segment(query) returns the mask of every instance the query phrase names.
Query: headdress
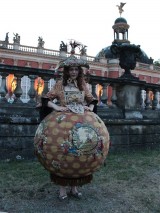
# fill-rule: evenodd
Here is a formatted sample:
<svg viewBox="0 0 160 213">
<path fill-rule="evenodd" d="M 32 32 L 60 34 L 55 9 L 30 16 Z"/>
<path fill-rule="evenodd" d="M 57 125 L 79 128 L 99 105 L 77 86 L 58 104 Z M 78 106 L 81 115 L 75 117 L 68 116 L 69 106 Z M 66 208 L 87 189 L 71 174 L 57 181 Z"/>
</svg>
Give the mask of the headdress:
<svg viewBox="0 0 160 213">
<path fill-rule="evenodd" d="M 85 67 L 89 69 L 89 65 L 86 60 L 79 58 L 78 58 L 74 55 L 75 53 L 75 49 L 76 47 L 81 45 L 81 44 L 75 41 L 73 43 L 72 41 L 70 42 L 71 48 L 71 55 L 67 58 L 59 62 L 59 63 L 56 69 L 67 67 L 74 66 L 78 66 Z"/>
</svg>

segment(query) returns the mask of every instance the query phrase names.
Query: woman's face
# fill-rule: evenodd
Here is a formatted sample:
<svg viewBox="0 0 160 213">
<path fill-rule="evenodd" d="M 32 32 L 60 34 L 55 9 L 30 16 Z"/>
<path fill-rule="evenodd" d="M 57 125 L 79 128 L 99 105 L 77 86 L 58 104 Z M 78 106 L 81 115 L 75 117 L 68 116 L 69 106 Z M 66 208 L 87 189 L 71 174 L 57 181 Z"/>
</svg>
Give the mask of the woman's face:
<svg viewBox="0 0 160 213">
<path fill-rule="evenodd" d="M 69 70 L 69 75 L 72 80 L 76 80 L 78 76 L 79 71 L 78 67 L 70 67 Z"/>
</svg>

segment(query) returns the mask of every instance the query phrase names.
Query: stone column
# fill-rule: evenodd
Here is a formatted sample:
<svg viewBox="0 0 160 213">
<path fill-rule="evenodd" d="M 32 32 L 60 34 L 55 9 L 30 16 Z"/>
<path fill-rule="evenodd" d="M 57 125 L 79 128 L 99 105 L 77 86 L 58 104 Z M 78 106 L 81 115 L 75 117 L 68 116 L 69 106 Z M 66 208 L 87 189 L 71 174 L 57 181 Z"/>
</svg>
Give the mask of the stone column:
<svg viewBox="0 0 160 213">
<path fill-rule="evenodd" d="M 152 108 L 153 110 L 157 110 L 158 108 L 158 90 L 154 89 L 156 90 L 153 90 L 154 97 L 152 103 Z"/>
<path fill-rule="evenodd" d="M 140 104 L 142 109 L 146 108 L 145 107 L 144 98 L 144 88 L 142 86 L 141 91 Z"/>
<path fill-rule="evenodd" d="M 149 95 L 149 93 L 150 89 L 148 89 L 150 88 L 146 89 L 146 96 L 145 105 L 145 109 L 150 109 L 151 107 L 151 101 Z"/>
<path fill-rule="evenodd" d="M 7 103 L 7 101 L 5 97 L 7 93 L 6 84 L 6 78 L 8 75 L 8 73 L 0 72 L 0 74 L 2 77 L 2 79 L 0 89 L 0 97 L 1 95 L 0 99 L 0 103 Z"/>
<path fill-rule="evenodd" d="M 96 89 L 96 85 L 98 84 L 94 83 L 91 83 L 92 89 L 92 95 L 95 96 L 93 97 L 97 99 Z"/>
<path fill-rule="evenodd" d="M 117 108 L 117 100 L 116 89 L 116 85 L 114 84 L 110 86 L 112 86 L 112 96 L 111 97 L 112 107 Z"/>
<path fill-rule="evenodd" d="M 20 98 L 20 95 L 21 97 L 23 90 L 22 92 L 21 83 L 21 78 L 24 76 L 21 74 L 14 74 L 14 75 L 17 79 L 17 85 L 15 91 L 14 89 L 14 94 L 16 98 L 15 99 L 14 104 L 18 104 L 19 102 L 19 104 L 23 103 Z"/>
<path fill-rule="evenodd" d="M 28 94 L 30 98 L 29 102 L 28 103 L 28 104 L 35 105 L 36 103 L 35 99 L 36 95 L 36 92 L 34 86 L 35 79 L 38 77 L 35 75 L 29 75 L 30 81 L 31 79 L 30 90 L 29 89 Z"/>
<path fill-rule="evenodd" d="M 50 79 L 50 77 L 42 77 L 42 78 L 44 81 L 44 88 L 42 94 L 43 95 L 47 94 L 49 90 L 48 87 L 48 83 Z"/>
<path fill-rule="evenodd" d="M 108 84 L 107 83 L 103 83 L 102 85 L 103 89 L 103 93 L 101 97 L 100 98 L 101 102 L 105 105 L 107 105 L 107 99 L 108 101 L 107 92 L 107 88 Z"/>
</svg>

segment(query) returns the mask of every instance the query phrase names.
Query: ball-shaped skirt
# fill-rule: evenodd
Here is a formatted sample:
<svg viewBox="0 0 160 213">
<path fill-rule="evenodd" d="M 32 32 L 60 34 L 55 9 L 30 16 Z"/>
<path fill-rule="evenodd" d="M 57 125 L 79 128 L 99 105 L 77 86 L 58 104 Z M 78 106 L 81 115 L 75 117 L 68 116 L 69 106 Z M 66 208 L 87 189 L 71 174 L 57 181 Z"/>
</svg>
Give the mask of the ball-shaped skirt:
<svg viewBox="0 0 160 213">
<path fill-rule="evenodd" d="M 109 148 L 109 134 L 107 129 L 104 123 L 99 116 L 92 112 L 86 111 L 82 114 L 78 114 L 70 112 L 56 112 L 54 111 L 45 117 L 39 125 L 36 132 L 35 136 L 34 141 L 35 152 L 40 162 L 52 175 L 54 177 L 53 180 L 55 183 L 55 177 L 66 180 L 71 180 L 76 181 L 74 180 L 79 180 L 80 184 L 76 183 L 77 185 L 81 185 L 85 184 L 85 180 L 103 164 L 108 152 Z M 69 181 L 68 186 L 71 182 Z"/>
</svg>

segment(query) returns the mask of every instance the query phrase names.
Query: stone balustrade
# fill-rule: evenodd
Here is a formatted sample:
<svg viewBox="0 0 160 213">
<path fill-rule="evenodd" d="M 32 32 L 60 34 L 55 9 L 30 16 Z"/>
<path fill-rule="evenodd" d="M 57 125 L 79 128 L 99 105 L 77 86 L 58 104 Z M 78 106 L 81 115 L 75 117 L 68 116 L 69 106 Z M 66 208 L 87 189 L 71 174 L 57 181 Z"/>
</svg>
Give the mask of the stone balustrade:
<svg viewBox="0 0 160 213">
<path fill-rule="evenodd" d="M 109 131 L 112 145 L 110 150 L 133 149 L 133 148 L 156 147 L 156 148 L 160 145 L 159 141 L 160 133 L 160 121 L 159 98 L 160 85 L 154 84 L 149 84 L 144 81 L 134 80 L 130 80 L 119 78 L 114 79 L 110 78 L 89 75 L 85 77 L 91 86 L 93 96 L 99 99 L 99 103 L 97 107 L 97 113 L 104 121 Z M 36 107 L 37 101 L 37 91 L 35 88 L 35 78 L 40 77 L 44 82 L 43 94 L 47 93 L 49 89 L 48 84 L 51 79 L 58 80 L 62 75 L 52 70 L 37 69 L 29 67 L 22 67 L 0 64 L 0 74 L 1 78 L 0 85 L 0 159 L 16 159 L 16 155 L 20 155 L 23 159 L 34 158 L 33 149 L 34 151 L 33 142 L 35 132 L 40 121 L 39 118 L 39 112 Z M 8 102 L 7 97 L 8 96 L 7 83 L 6 79 L 9 74 L 14 74 L 16 81 L 16 87 L 14 91 L 14 100 L 12 103 Z M 29 82 L 28 97 L 28 101 L 24 102 L 22 98 L 24 92 L 22 86 L 22 79 L 26 76 Z M 97 85 L 101 85 L 102 90 L 100 97 L 97 97 Z M 109 97 L 108 91 L 112 91 Z"/>
<path fill-rule="evenodd" d="M 109 108 L 134 109 L 138 109 L 138 110 L 142 109 L 146 110 L 150 109 L 157 110 L 159 109 L 159 99 L 160 85 L 147 83 L 144 81 L 132 81 L 134 80 L 129 81 L 125 79 L 117 78 L 116 79 L 112 78 L 96 76 L 89 75 L 87 78 L 89 79 L 89 84 L 91 84 L 92 92 L 93 96 L 100 100 L 100 105 L 106 106 Z M 7 95 L 8 93 L 6 85 L 6 79 L 9 74 L 14 74 L 17 80 L 16 81 L 17 86 L 14 92 L 15 100 L 12 104 L 24 104 L 21 98 L 24 91 L 21 86 L 22 84 L 22 77 L 27 76 L 30 80 L 30 87 L 28 93 L 29 99 L 30 99 L 27 103 L 28 105 L 32 104 L 36 104 L 36 98 L 37 94 L 35 90 L 35 78 L 39 77 L 44 80 L 44 87 L 43 94 L 47 93 L 49 90 L 48 86 L 50 79 L 54 79 L 55 81 L 60 78 L 61 74 L 50 70 L 38 69 L 27 67 L 10 66 L 8 65 L 0 64 L 0 74 L 1 78 L 0 91 L 1 98 L 0 99 L 0 103 L 7 103 Z M 102 97 L 97 97 L 97 85 L 102 85 Z M 112 93 L 108 100 L 108 87 Z M 135 100 L 125 100 L 127 97 Z M 133 98 L 135 95 L 140 97 Z M 123 100 L 124 104 L 119 103 Z M 125 106 L 125 102 L 129 104 Z M 122 99 L 122 95 L 125 96 Z M 136 94 L 134 93 L 136 89 Z"/>
<path fill-rule="evenodd" d="M 53 70 L 35 69 L 36 68 L 25 67 L 21 67 L 5 65 L 1 64 L 0 67 L 0 104 L 3 103 L 9 104 L 8 103 L 9 92 L 7 89 L 7 78 L 9 75 L 10 74 L 14 74 L 14 76 L 16 80 L 16 87 L 12 95 L 14 96 L 14 100 L 12 103 L 13 105 L 17 104 L 21 104 L 21 105 L 25 104 L 25 107 L 27 103 L 29 106 L 32 102 L 32 106 L 36 104 L 36 98 L 37 94 L 35 88 L 35 78 L 36 80 L 39 76 L 43 81 L 44 79 L 44 85 L 43 94 L 48 92 L 47 91 L 49 90 L 48 85 L 50 79 L 55 79 L 55 80 L 60 77 L 60 74 L 55 73 Z M 22 94 L 25 92 L 22 87 L 22 78 L 26 76 L 30 87 L 28 91 L 29 101 L 26 103 L 26 101 L 21 98 Z"/>
<path fill-rule="evenodd" d="M 5 44 L 4 41 L 0 41 L 0 48 L 5 49 L 18 51 L 30 53 L 41 54 L 45 55 L 58 56 L 58 57 L 62 55 L 63 56 L 63 53 L 59 51 L 50 49 L 36 47 L 23 45 L 18 44 L 10 43 Z M 86 60 L 91 62 L 95 60 L 95 57 L 90 56 L 86 56 Z M 67 57 L 71 54 L 69 53 L 65 53 L 64 55 Z M 80 58 L 80 55 L 79 54 L 75 54 L 77 58 Z"/>
<path fill-rule="evenodd" d="M 39 54 L 51 56 L 55 56 L 59 57 L 60 56 L 65 56 L 67 57 L 71 54 L 69 53 L 62 54 L 64 53 L 56 50 L 55 50 L 43 48 L 36 47 L 23 45 L 19 44 L 11 43 L 7 43 L 6 45 L 5 41 L 0 41 L 0 48 L 5 49 L 17 51 L 31 53 L 35 54 Z M 153 70 L 160 71 L 160 67 L 158 66 L 145 64 L 138 62 L 136 67 L 140 69 L 147 70 Z M 109 59 L 103 59 L 105 63 L 110 64 L 118 64 L 119 62 L 119 60 L 117 59 L 111 59 L 107 58 Z M 97 62 L 96 57 L 86 55 L 85 58 L 88 62 Z M 80 58 L 80 56 L 79 54 L 75 54 L 77 58 Z"/>
</svg>

